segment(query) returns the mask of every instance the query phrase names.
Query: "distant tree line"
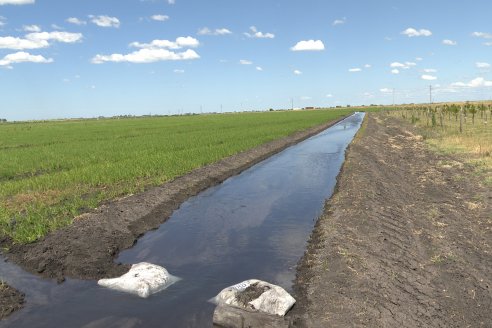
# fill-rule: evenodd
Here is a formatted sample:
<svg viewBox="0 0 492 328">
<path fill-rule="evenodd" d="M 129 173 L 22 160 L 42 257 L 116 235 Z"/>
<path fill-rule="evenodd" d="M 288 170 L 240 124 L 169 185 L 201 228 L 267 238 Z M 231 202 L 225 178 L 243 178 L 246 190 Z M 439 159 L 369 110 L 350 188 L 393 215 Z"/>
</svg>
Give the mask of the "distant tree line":
<svg viewBox="0 0 492 328">
<path fill-rule="evenodd" d="M 4 123 L 7 122 L 7 119 L 1 118 L 0 119 L 0 123 Z"/>
</svg>

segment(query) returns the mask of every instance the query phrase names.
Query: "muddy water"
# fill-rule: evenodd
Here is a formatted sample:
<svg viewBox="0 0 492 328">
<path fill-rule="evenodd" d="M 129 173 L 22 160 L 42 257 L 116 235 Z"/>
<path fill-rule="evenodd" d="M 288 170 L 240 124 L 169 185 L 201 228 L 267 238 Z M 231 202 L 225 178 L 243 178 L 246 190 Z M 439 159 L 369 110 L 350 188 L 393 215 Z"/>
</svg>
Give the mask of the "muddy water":
<svg viewBox="0 0 492 328">
<path fill-rule="evenodd" d="M 365 114 L 357 113 L 323 132 L 268 159 L 215 187 L 211 188 L 188 200 L 158 229 L 143 236 L 133 248 L 122 253 L 117 260 L 126 263 L 149 262 L 165 266 L 170 273 L 183 279 L 164 291 L 145 299 L 101 288 L 93 281 L 68 280 L 61 285 L 35 277 L 8 263 L 0 263 L 0 276 L 14 287 L 26 293 L 27 307 L 3 322 L 0 326 L 11 327 L 206 327 L 213 326 L 211 320 L 214 307 L 208 300 L 217 294 L 221 289 L 246 279 L 255 278 L 278 284 L 290 291 L 295 274 L 295 267 L 303 253 L 316 219 L 321 214 L 325 199 L 331 196 L 336 183 L 336 178 L 344 159 L 345 150 L 359 128 Z"/>
</svg>

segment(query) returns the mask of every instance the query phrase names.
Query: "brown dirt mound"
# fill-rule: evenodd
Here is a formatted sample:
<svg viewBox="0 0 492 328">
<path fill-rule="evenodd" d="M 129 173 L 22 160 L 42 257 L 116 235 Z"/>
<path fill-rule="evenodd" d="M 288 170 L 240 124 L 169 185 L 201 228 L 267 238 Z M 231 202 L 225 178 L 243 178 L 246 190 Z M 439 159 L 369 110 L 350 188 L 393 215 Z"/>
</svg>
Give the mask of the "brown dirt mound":
<svg viewBox="0 0 492 328">
<path fill-rule="evenodd" d="M 1 282 L 0 287 L 0 320 L 6 318 L 7 316 L 23 307 L 24 301 L 24 294 L 23 294 L 11 287 Z"/>
<path fill-rule="evenodd" d="M 298 268 L 298 274 L 295 288 L 297 303 L 291 316 L 296 326 L 319 327 L 491 327 L 492 319 L 492 205 L 491 189 L 481 185 L 472 168 L 451 158 L 429 151 L 412 126 L 386 116 L 370 114 L 367 118 L 364 128 L 351 146 L 339 180 L 337 193 L 327 202 L 324 215 L 320 218 L 311 237 L 308 249 Z"/>
<path fill-rule="evenodd" d="M 72 225 L 59 230 L 32 244 L 26 245 L 13 244 L 7 240 L 0 240 L 0 245 L 9 249 L 5 257 L 29 271 L 50 278 L 55 278 L 62 282 L 65 276 L 82 279 L 96 279 L 121 275 L 128 270 L 129 266 L 113 263 L 114 259 L 120 251 L 132 247 L 139 236 L 152 229 L 157 228 L 188 198 L 211 186 L 215 185 L 294 144 L 318 133 L 337 122 L 333 121 L 292 135 L 282 139 L 276 140 L 230 157 L 213 164 L 197 169 L 162 186 L 151 189 L 143 193 L 108 203 L 90 213 L 78 217 Z"/>
</svg>

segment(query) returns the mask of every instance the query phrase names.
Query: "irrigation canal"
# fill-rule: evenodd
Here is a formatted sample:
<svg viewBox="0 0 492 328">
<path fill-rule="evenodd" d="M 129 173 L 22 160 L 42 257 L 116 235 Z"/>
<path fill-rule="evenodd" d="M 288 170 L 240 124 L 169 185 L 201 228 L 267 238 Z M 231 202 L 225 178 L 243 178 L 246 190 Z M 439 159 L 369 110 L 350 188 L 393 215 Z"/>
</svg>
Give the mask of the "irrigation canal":
<svg viewBox="0 0 492 328">
<path fill-rule="evenodd" d="M 163 266 L 172 274 L 183 279 L 163 291 L 144 299 L 99 287 L 95 281 L 83 281 L 70 279 L 60 284 L 34 276 L 7 262 L 0 261 L 0 277 L 12 286 L 26 294 L 26 307 L 0 323 L 2 327 L 211 327 L 214 304 L 207 301 L 224 288 L 247 279 L 254 278 L 277 284 L 291 291 L 297 263 L 303 254 L 309 237 L 317 218 L 322 212 L 325 200 L 332 195 L 340 169 L 345 157 L 345 150 L 360 127 L 364 114 L 356 113 L 321 133 L 283 151 L 214 187 L 208 189 L 185 202 L 159 229 L 145 234 L 132 249 L 122 252 L 117 260 L 126 263 L 149 262 Z"/>
</svg>

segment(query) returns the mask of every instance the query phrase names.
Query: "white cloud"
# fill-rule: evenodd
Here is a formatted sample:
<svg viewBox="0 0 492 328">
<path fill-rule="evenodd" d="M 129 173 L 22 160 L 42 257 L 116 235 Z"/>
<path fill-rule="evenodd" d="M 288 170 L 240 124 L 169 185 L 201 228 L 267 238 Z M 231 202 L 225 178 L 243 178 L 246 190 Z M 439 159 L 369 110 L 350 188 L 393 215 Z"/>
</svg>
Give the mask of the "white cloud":
<svg viewBox="0 0 492 328">
<path fill-rule="evenodd" d="M 335 19 L 337 20 L 333 21 L 332 25 L 334 26 L 341 25 L 346 23 L 346 17 L 345 17 L 341 19 Z"/>
<path fill-rule="evenodd" d="M 405 65 L 401 63 L 397 62 L 394 62 L 390 64 L 390 67 L 395 68 L 401 68 L 405 67 Z"/>
<path fill-rule="evenodd" d="M 492 42 L 484 42 L 483 45 L 488 46 L 492 46 Z"/>
<path fill-rule="evenodd" d="M 184 74 L 185 72 L 185 70 L 181 69 L 174 69 L 174 73 L 179 74 Z"/>
<path fill-rule="evenodd" d="M 436 76 L 428 75 L 429 74 L 425 74 L 421 76 L 421 79 L 431 81 L 436 80 L 437 78 Z"/>
<path fill-rule="evenodd" d="M 373 66 L 369 64 L 365 64 L 364 67 L 365 68 L 369 69 L 370 68 Z"/>
<path fill-rule="evenodd" d="M 299 41 L 295 46 L 291 48 L 291 51 L 321 51 L 325 49 L 323 42 L 320 40 L 307 40 L 305 41 Z"/>
<path fill-rule="evenodd" d="M 355 72 L 360 72 L 363 70 L 360 68 L 350 68 L 348 71 L 352 73 Z"/>
<path fill-rule="evenodd" d="M 92 63 L 97 64 L 101 64 L 107 62 L 112 62 L 147 63 L 151 63 L 161 61 L 172 61 L 191 60 L 201 58 L 194 50 L 189 49 L 183 52 L 175 52 L 165 49 L 148 48 L 144 48 L 126 55 L 120 54 L 103 55 L 99 55 L 99 54 L 92 58 Z"/>
<path fill-rule="evenodd" d="M 489 63 L 485 62 L 476 62 L 476 67 L 480 69 L 488 69 L 492 66 Z"/>
<path fill-rule="evenodd" d="M 46 48 L 50 46 L 49 41 L 55 41 L 65 43 L 72 43 L 77 42 L 81 40 L 83 36 L 81 33 L 76 33 L 62 32 L 57 31 L 53 32 L 42 32 L 30 33 L 25 36 L 25 38 L 20 38 L 8 36 L 6 37 L 0 37 L 0 48 L 7 49 L 21 50 L 28 49 L 33 49 Z"/>
<path fill-rule="evenodd" d="M 263 68 L 259 66 L 257 66 L 256 69 L 258 71 L 263 71 Z"/>
<path fill-rule="evenodd" d="M 488 87 L 492 87 L 492 81 L 488 81 L 486 80 L 482 77 L 478 77 L 474 79 L 467 83 L 460 82 L 456 82 L 451 84 L 452 87 L 466 87 L 471 88 Z"/>
<path fill-rule="evenodd" d="M 175 4 L 175 0 L 168 0 L 168 4 L 173 5 Z"/>
<path fill-rule="evenodd" d="M 118 18 L 104 15 L 96 16 L 92 15 L 88 15 L 91 20 L 91 22 L 101 27 L 112 27 L 119 28 L 120 26 L 120 22 Z"/>
<path fill-rule="evenodd" d="M 169 20 L 170 17 L 167 15 L 155 14 L 157 15 L 152 15 L 151 18 L 152 20 L 157 21 L 163 22 Z"/>
<path fill-rule="evenodd" d="M 25 39 L 14 37 L 9 36 L 5 37 L 0 37 L 0 49 L 12 49 L 16 50 L 31 49 L 36 49 L 49 47 L 49 43 L 46 40 L 42 41 L 36 41 Z"/>
<path fill-rule="evenodd" d="M 446 39 L 442 41 L 442 44 L 450 46 L 456 46 L 457 44 L 457 42 L 452 40 Z"/>
<path fill-rule="evenodd" d="M 392 93 L 393 91 L 392 89 L 388 88 L 381 88 L 379 91 L 382 93 Z"/>
<path fill-rule="evenodd" d="M 6 25 L 5 20 L 6 22 L 6 18 L 2 16 L 0 16 L 0 28 Z"/>
<path fill-rule="evenodd" d="M 492 39 L 492 35 L 491 33 L 481 32 L 473 32 L 472 35 L 474 37 L 482 38 L 487 39 Z"/>
<path fill-rule="evenodd" d="M 33 55 L 29 53 L 25 52 L 16 52 L 18 53 L 9 54 L 2 58 L 4 59 L 0 59 L 0 66 L 5 66 L 9 67 L 13 64 L 20 63 L 32 62 L 30 63 L 50 63 L 54 60 L 50 58 L 48 59 L 40 55 Z"/>
<path fill-rule="evenodd" d="M 424 69 L 422 70 L 426 73 L 435 73 L 438 71 L 435 69 Z"/>
<path fill-rule="evenodd" d="M 54 41 L 65 43 L 74 43 L 80 41 L 84 36 L 80 33 L 73 33 L 67 32 L 56 31 L 52 32 L 43 32 L 31 33 L 26 35 L 26 39 L 38 42 L 49 41 L 53 40 Z"/>
<path fill-rule="evenodd" d="M 41 30 L 41 28 L 37 25 L 24 25 L 23 28 L 24 31 L 29 32 L 40 32 Z"/>
<path fill-rule="evenodd" d="M 66 19 L 66 22 L 77 25 L 86 25 L 87 23 L 87 22 L 75 17 L 70 17 Z"/>
<path fill-rule="evenodd" d="M 407 68 L 408 70 L 408 68 L 416 66 L 417 64 L 413 62 L 407 62 L 409 61 L 405 62 L 405 67 L 403 68 Z"/>
<path fill-rule="evenodd" d="M 51 24 L 51 27 L 56 30 L 63 30 L 63 27 L 59 26 L 56 24 Z"/>
<path fill-rule="evenodd" d="M 432 35 L 432 33 L 431 31 L 426 29 L 422 29 L 418 30 L 413 28 L 408 28 L 400 33 L 409 37 L 418 37 L 423 36 L 427 37 Z"/>
<path fill-rule="evenodd" d="M 209 29 L 208 27 L 204 27 L 204 28 L 199 29 L 197 34 L 200 35 L 214 35 L 212 36 L 225 35 L 232 34 L 232 33 L 229 29 L 225 28 L 220 28 L 213 30 Z"/>
<path fill-rule="evenodd" d="M 295 70 L 292 72 L 296 75 L 300 75 L 303 73 L 301 71 L 296 69 L 297 70 Z"/>
<path fill-rule="evenodd" d="M 34 4 L 35 2 L 35 0 L 0 0 L 0 5 L 19 5 L 30 4 Z"/>
<path fill-rule="evenodd" d="M 365 97 L 369 98 L 373 98 L 375 96 L 373 94 L 369 92 L 366 92 L 362 95 Z"/>
<path fill-rule="evenodd" d="M 243 34 L 250 38 L 264 38 L 271 39 L 275 38 L 275 35 L 271 33 L 265 33 L 258 31 L 256 27 L 255 26 L 251 26 L 250 28 L 250 32 L 246 32 Z"/>
<path fill-rule="evenodd" d="M 327 93 L 326 98 L 333 98 L 333 95 L 332 94 L 328 94 Z"/>
<path fill-rule="evenodd" d="M 416 57 L 415 60 L 418 61 L 423 61 L 423 58 L 421 57 Z"/>
<path fill-rule="evenodd" d="M 132 47 L 146 49 L 153 49 L 166 48 L 175 50 L 187 47 L 194 48 L 200 46 L 199 40 L 196 39 L 190 36 L 185 37 L 178 37 L 175 41 L 163 40 L 154 40 L 149 43 L 132 42 L 130 45 Z"/>
<path fill-rule="evenodd" d="M 395 68 L 396 69 L 392 69 L 391 72 L 393 74 L 398 74 L 401 72 L 399 70 Z"/>
<path fill-rule="evenodd" d="M 251 65 L 254 63 L 251 61 L 242 59 L 238 62 L 242 65 Z"/>
</svg>

